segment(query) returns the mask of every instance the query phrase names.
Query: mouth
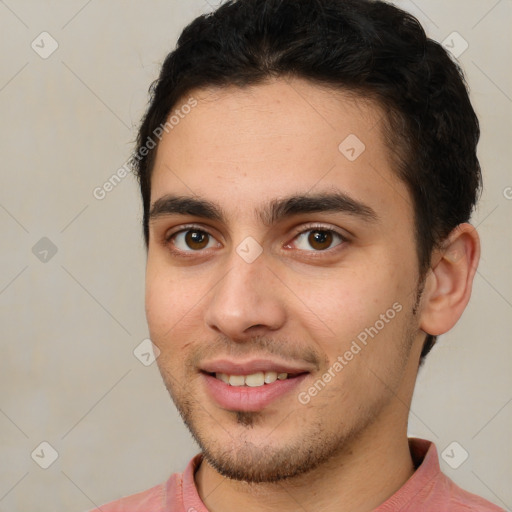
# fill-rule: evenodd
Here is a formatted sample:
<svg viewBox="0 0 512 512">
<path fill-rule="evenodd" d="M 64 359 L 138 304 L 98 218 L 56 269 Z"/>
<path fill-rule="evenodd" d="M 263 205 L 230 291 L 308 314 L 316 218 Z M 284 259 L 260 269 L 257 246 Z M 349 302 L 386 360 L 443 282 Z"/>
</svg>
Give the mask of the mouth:
<svg viewBox="0 0 512 512">
<path fill-rule="evenodd" d="M 253 361 L 246 363 L 235 363 L 224 360 L 202 365 L 200 372 L 207 395 L 221 408 L 228 411 L 261 411 L 275 401 L 293 392 L 312 371 L 308 368 L 301 368 L 264 360 Z"/>
<path fill-rule="evenodd" d="M 279 380 L 280 381 L 296 378 L 308 372 L 293 373 L 270 371 L 259 371 L 257 372 L 245 375 L 241 374 L 230 374 L 219 372 L 212 373 L 204 372 L 204 373 L 221 381 L 228 385 L 236 387 L 259 387 L 271 384 Z"/>
</svg>

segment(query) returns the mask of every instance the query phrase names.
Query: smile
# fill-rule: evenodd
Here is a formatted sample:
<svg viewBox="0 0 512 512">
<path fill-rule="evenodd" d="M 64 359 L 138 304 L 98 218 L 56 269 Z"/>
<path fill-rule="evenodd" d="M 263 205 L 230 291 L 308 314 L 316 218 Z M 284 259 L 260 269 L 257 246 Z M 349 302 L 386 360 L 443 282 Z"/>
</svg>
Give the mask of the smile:
<svg viewBox="0 0 512 512">
<path fill-rule="evenodd" d="M 270 384 L 278 380 L 284 380 L 288 378 L 288 373 L 278 373 L 274 371 L 267 371 L 263 372 L 261 371 L 246 375 L 229 375 L 225 373 L 215 373 L 215 377 L 226 384 L 239 387 L 243 386 L 254 387 L 258 387 Z"/>
</svg>

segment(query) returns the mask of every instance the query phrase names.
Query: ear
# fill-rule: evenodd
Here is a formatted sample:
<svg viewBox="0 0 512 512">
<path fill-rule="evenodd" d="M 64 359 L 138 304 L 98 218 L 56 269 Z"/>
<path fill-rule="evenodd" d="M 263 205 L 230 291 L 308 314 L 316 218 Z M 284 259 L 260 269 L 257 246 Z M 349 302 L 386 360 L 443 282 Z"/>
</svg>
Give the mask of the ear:
<svg viewBox="0 0 512 512">
<path fill-rule="evenodd" d="M 457 226 L 448 236 L 440 249 L 436 250 L 432 257 L 432 267 L 427 276 L 421 302 L 420 327 L 424 332 L 435 336 L 445 333 L 454 326 L 462 314 L 470 298 L 473 280 L 480 256 L 480 241 L 476 229 L 468 223 L 464 223 Z"/>
</svg>

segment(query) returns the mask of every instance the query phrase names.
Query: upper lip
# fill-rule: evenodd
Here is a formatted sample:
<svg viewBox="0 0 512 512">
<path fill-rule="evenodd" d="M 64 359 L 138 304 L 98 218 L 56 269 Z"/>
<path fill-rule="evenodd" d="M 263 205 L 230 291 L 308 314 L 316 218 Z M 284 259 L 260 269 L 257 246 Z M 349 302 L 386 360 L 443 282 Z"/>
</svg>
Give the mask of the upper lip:
<svg viewBox="0 0 512 512">
<path fill-rule="evenodd" d="M 222 373 L 230 375 L 247 375 L 259 372 L 265 372 L 272 371 L 279 373 L 298 374 L 312 371 L 307 365 L 300 366 L 287 363 L 280 361 L 268 359 L 254 359 L 246 361 L 234 361 L 226 359 L 218 359 L 203 363 L 199 369 L 208 373 Z"/>
</svg>

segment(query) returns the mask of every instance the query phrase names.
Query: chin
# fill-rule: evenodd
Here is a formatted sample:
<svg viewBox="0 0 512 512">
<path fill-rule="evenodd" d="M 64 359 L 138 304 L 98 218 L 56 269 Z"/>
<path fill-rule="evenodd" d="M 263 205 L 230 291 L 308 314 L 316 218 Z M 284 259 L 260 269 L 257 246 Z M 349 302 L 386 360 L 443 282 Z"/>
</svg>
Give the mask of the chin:
<svg viewBox="0 0 512 512">
<path fill-rule="evenodd" d="M 316 468 L 338 454 L 345 444 L 346 437 L 338 435 L 330 434 L 322 430 L 322 424 L 311 425 L 301 431 L 296 428 L 285 428 L 284 421 L 291 420 L 287 415 L 279 424 L 266 428 L 258 425 L 259 413 L 233 412 L 236 422 L 213 425 L 211 416 L 205 415 L 196 421 L 189 417 L 184 419 L 187 427 L 198 444 L 206 462 L 225 478 L 252 483 L 273 483 L 300 476 Z"/>
</svg>

